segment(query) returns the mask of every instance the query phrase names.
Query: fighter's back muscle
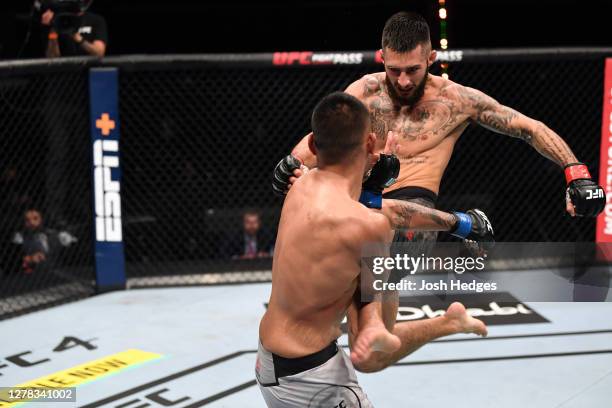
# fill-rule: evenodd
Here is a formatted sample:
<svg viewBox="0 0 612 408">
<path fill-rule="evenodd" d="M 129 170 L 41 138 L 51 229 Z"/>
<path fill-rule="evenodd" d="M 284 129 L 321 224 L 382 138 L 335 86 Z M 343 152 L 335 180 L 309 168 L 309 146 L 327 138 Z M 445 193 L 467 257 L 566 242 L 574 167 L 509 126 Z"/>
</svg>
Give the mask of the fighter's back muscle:
<svg viewBox="0 0 612 408">
<path fill-rule="evenodd" d="M 297 180 L 286 198 L 283 206 L 274 255 L 272 291 L 269 307 L 260 327 L 262 342 L 269 350 L 288 357 L 308 354 L 321 348 L 340 335 L 339 326 L 358 284 L 361 245 L 365 240 L 375 240 L 366 223 L 368 210 L 349 197 L 338 197 L 332 186 L 319 186 L 310 173 Z"/>
<path fill-rule="evenodd" d="M 327 293 L 326 288 L 330 287 L 329 296 L 334 299 L 338 292 L 350 287 L 350 282 L 359 274 L 359 237 L 363 235 L 359 204 L 348 199 L 335 199 L 334 191 L 325 187 L 313 186 L 315 181 L 304 175 L 293 187 L 284 204 L 279 226 L 274 271 L 281 279 L 306 280 L 313 284 L 322 301 Z"/>
</svg>

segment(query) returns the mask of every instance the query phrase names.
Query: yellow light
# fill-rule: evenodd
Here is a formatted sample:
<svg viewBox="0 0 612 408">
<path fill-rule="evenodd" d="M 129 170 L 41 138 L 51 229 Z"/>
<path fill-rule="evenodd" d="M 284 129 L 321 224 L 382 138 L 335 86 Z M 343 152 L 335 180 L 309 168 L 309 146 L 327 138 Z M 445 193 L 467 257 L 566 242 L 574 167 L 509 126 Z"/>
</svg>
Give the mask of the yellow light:
<svg viewBox="0 0 612 408">
<path fill-rule="evenodd" d="M 439 15 L 440 19 L 444 19 L 443 20 L 447 18 L 447 12 L 445 8 L 440 8 L 439 11 Z"/>
<path fill-rule="evenodd" d="M 442 48 L 447 48 L 448 46 L 448 40 L 446 38 L 442 38 L 440 41 L 440 44 Z"/>
<path fill-rule="evenodd" d="M 449 79 L 449 75 L 446 73 L 444 73 L 441 75 L 444 79 L 448 79 L 447 80 Z"/>
<path fill-rule="evenodd" d="M 445 4 L 445 0 L 439 0 L 439 2 L 440 6 L 444 6 Z"/>
</svg>

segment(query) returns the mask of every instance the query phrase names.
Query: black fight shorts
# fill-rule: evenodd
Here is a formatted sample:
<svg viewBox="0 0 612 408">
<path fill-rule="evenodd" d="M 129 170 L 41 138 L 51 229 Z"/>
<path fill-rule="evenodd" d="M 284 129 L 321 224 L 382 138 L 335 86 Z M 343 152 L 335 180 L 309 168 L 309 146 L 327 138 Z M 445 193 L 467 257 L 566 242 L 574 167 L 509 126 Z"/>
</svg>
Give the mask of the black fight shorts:
<svg viewBox="0 0 612 408">
<path fill-rule="evenodd" d="M 395 231 L 390 255 L 394 257 L 398 254 L 402 255 L 406 254 L 410 257 L 428 256 L 434 247 L 437 238 L 438 232 L 433 231 L 416 231 L 401 229 Z M 382 198 L 407 201 L 430 208 L 435 208 L 437 197 L 435 193 L 427 189 L 418 187 L 404 187 L 385 193 Z M 406 276 L 408 272 L 403 270 L 393 270 L 388 281 L 396 284 Z M 401 244 L 412 243 L 409 245 L 401 245 Z"/>
</svg>

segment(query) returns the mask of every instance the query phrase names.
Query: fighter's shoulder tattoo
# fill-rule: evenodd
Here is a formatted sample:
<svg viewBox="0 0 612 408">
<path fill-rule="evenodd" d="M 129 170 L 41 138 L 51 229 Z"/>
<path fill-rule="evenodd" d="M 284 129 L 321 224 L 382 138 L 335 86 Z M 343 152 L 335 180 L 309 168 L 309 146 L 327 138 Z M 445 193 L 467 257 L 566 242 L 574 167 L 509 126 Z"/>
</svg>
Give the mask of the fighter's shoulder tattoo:
<svg viewBox="0 0 612 408">
<path fill-rule="evenodd" d="M 380 95 L 383 91 L 383 84 L 380 78 L 375 74 L 368 74 L 363 77 L 363 85 L 364 83 L 363 92 L 363 96 L 366 97 L 372 95 Z"/>
<path fill-rule="evenodd" d="M 395 110 L 393 102 L 387 93 L 383 81 L 378 75 L 372 74 L 364 77 L 364 92 L 365 102 L 370 114 L 372 128 L 379 140 L 386 141 L 387 133 L 390 128 L 389 124 L 392 120 L 392 117 Z"/>
</svg>

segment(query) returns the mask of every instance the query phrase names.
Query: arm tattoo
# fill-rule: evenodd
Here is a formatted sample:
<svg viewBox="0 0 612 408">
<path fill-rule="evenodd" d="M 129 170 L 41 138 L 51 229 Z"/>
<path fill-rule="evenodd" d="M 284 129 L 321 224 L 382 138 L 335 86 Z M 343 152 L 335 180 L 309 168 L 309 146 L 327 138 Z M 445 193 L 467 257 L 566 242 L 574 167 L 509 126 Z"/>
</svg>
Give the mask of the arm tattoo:
<svg viewBox="0 0 612 408">
<path fill-rule="evenodd" d="M 387 122 L 381 112 L 375 109 L 370 109 L 370 118 L 371 122 L 372 130 L 376 135 L 378 139 L 383 140 L 386 138 L 388 126 L 387 127 Z"/>
<path fill-rule="evenodd" d="M 449 214 L 443 213 L 437 210 L 431 209 L 427 209 L 429 210 L 426 216 L 438 226 L 443 228 L 446 231 L 450 230 L 456 225 L 457 221 L 457 217 L 453 214 Z"/>
<path fill-rule="evenodd" d="M 365 75 L 364 79 L 363 98 L 372 95 L 383 95 L 383 85 L 380 79 L 379 79 L 374 75 Z"/>
<path fill-rule="evenodd" d="M 555 133 L 542 123 L 526 117 L 520 113 L 510 108 L 500 104 L 492 98 L 480 92 L 462 87 L 458 92 L 462 101 L 469 107 L 474 110 L 473 118 L 477 123 L 490 130 L 518 138 L 526 142 L 536 149 L 539 153 L 560 165 L 576 161 L 575 157 L 568 145 Z"/>
<path fill-rule="evenodd" d="M 394 201 L 391 206 L 392 214 L 391 222 L 394 229 L 400 229 L 402 228 L 409 229 L 416 226 L 423 228 L 426 223 L 428 229 L 437 230 L 451 230 L 457 221 L 455 215 L 446 213 L 410 202 L 398 201 Z"/>
<path fill-rule="evenodd" d="M 363 82 L 363 93 L 362 95 L 364 99 L 368 98 L 367 106 L 369 111 L 372 127 L 372 131 L 376 134 L 378 139 L 384 142 L 387 136 L 388 128 L 388 116 L 393 110 L 393 104 L 390 98 L 385 94 L 383 82 L 375 75 L 365 75 Z"/>
<path fill-rule="evenodd" d="M 492 98 L 480 92 L 463 87 L 460 87 L 458 92 L 460 97 L 464 103 L 475 111 L 473 117 L 476 122 L 487 129 L 521 139 L 530 144 L 531 144 L 532 135 L 531 130 L 518 125 L 514 122 L 521 114 L 511 108 L 501 105 Z"/>
<path fill-rule="evenodd" d="M 407 202 L 400 202 L 393 206 L 394 213 L 392 219 L 392 224 L 395 229 L 402 228 L 409 228 L 411 224 L 412 218 L 415 212 L 415 210 L 409 206 Z"/>
<path fill-rule="evenodd" d="M 542 123 L 538 124 L 538 130 L 537 134 L 541 137 L 534 136 L 534 140 L 533 147 L 541 154 L 560 165 L 560 166 L 577 161 L 575 156 L 565 141 L 555 133 Z"/>
<path fill-rule="evenodd" d="M 494 111 L 480 111 L 476 120 L 479 124 L 493 131 L 521 139 L 531 145 L 532 135 L 530 130 L 514 124 L 511 122 L 521 114 L 510 108 L 503 107 Z"/>
</svg>

